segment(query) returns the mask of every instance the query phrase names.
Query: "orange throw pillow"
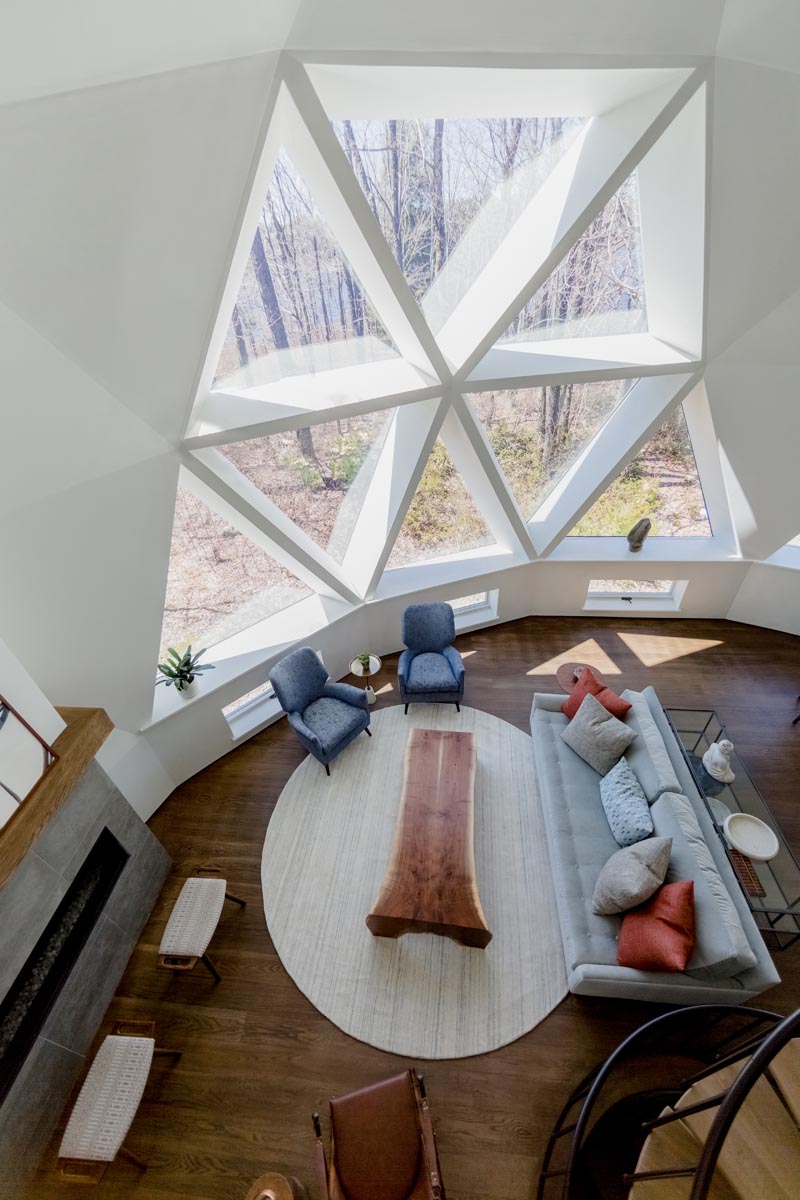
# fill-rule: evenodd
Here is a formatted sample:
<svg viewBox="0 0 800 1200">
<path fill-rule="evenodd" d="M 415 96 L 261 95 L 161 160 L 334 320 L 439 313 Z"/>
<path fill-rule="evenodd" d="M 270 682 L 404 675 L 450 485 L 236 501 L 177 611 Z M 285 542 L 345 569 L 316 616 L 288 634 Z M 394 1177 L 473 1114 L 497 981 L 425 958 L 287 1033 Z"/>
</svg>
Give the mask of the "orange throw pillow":
<svg viewBox="0 0 800 1200">
<path fill-rule="evenodd" d="M 623 699 L 607 686 L 599 681 L 590 667 L 585 665 L 568 698 L 562 703 L 561 710 L 570 720 L 574 717 L 586 695 L 591 694 L 615 717 L 622 719 L 633 705 Z"/>
<path fill-rule="evenodd" d="M 663 885 L 647 902 L 627 912 L 623 919 L 619 937 L 617 959 L 619 965 L 645 971 L 680 972 L 684 971 L 695 947 L 695 921 L 693 881 L 682 881 Z"/>
</svg>

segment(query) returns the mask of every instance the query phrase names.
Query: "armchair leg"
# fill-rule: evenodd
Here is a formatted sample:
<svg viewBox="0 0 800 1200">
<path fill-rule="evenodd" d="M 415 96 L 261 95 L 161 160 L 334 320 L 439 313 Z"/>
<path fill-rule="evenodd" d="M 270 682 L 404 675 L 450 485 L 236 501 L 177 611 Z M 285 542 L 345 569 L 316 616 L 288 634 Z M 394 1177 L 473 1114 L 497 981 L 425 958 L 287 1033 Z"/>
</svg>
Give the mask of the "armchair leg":
<svg viewBox="0 0 800 1200">
<path fill-rule="evenodd" d="M 407 702 L 404 707 L 404 712 L 407 716 L 409 705 Z"/>
<path fill-rule="evenodd" d="M 371 731 L 367 728 L 365 728 L 365 732 L 369 738 L 370 737 L 372 736 Z"/>
<path fill-rule="evenodd" d="M 326 773 L 326 774 L 329 778 L 331 774 L 329 764 L 324 764 Z"/>
<path fill-rule="evenodd" d="M 458 713 L 460 713 L 460 705 L 458 701 L 456 701 L 455 704 L 456 708 Z"/>
</svg>

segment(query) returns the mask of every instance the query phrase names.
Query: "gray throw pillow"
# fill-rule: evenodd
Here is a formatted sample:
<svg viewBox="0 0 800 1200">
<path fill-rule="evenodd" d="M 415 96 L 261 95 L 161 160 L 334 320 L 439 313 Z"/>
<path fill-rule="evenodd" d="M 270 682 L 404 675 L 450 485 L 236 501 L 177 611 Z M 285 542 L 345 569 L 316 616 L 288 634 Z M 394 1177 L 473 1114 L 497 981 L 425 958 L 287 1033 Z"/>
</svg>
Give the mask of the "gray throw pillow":
<svg viewBox="0 0 800 1200">
<path fill-rule="evenodd" d="M 637 906 L 650 898 L 664 882 L 670 861 L 672 840 L 669 836 L 648 839 L 617 851 L 605 864 L 597 878 L 592 900 L 592 911 L 598 915 L 613 915 Z"/>
<path fill-rule="evenodd" d="M 600 783 L 601 801 L 614 838 L 624 848 L 647 838 L 653 833 L 653 823 L 647 799 L 637 778 L 626 759 L 622 758 L 604 777 Z"/>
<path fill-rule="evenodd" d="M 565 743 L 603 777 L 617 763 L 627 748 L 637 736 L 636 732 L 614 717 L 593 695 L 586 695 L 577 712 L 561 734 Z"/>
</svg>

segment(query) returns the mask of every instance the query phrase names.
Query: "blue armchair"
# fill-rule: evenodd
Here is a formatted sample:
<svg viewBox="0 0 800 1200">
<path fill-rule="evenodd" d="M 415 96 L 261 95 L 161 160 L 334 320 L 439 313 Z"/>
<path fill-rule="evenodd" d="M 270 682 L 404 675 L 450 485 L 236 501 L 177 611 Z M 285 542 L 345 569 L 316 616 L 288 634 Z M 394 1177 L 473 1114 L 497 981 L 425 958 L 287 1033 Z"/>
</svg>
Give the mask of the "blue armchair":
<svg viewBox="0 0 800 1200">
<path fill-rule="evenodd" d="M 410 605 L 404 610 L 402 637 L 407 649 L 402 652 L 398 664 L 398 677 L 400 697 L 407 714 L 410 703 L 427 703 L 434 702 L 455 703 L 458 712 L 463 697 L 465 672 L 462 657 L 451 643 L 456 638 L 453 608 L 445 603 Z"/>
<path fill-rule="evenodd" d="M 270 682 L 300 742 L 323 765 L 330 777 L 329 762 L 364 730 L 369 737 L 369 706 L 364 690 L 342 683 L 330 682 L 327 671 L 312 647 L 300 647 L 275 664 L 270 674 Z"/>
</svg>

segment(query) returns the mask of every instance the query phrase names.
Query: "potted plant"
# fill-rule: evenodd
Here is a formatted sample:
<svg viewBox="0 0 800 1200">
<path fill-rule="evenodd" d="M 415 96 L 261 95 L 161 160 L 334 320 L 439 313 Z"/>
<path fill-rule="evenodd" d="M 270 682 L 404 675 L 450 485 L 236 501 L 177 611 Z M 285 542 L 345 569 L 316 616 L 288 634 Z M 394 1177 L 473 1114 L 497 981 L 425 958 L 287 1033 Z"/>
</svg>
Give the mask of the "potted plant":
<svg viewBox="0 0 800 1200">
<path fill-rule="evenodd" d="M 365 674 L 369 673 L 370 663 L 370 654 L 361 652 L 356 656 L 357 660 L 360 664 Z"/>
<path fill-rule="evenodd" d="M 214 668 L 214 664 L 206 664 L 198 665 L 198 660 L 206 651 L 202 649 L 192 655 L 192 648 L 190 644 L 182 655 L 172 648 L 168 648 L 167 655 L 167 663 L 158 663 L 158 671 L 162 673 L 155 683 L 165 683 L 168 688 L 173 684 L 179 692 L 185 691 L 194 681 L 196 676 L 200 673 Z"/>
</svg>

